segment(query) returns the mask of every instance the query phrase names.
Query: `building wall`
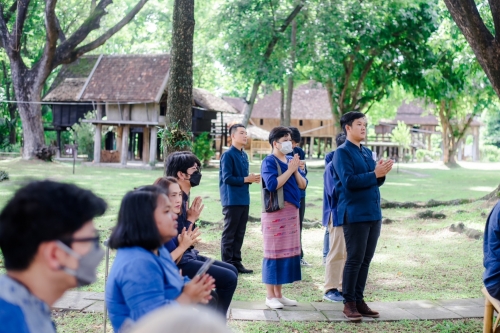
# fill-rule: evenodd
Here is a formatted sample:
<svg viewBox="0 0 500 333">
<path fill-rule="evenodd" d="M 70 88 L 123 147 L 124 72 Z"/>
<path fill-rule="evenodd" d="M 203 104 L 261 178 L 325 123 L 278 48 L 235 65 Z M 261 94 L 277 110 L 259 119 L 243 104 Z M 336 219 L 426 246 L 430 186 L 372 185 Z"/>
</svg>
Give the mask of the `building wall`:
<svg viewBox="0 0 500 333">
<path fill-rule="evenodd" d="M 302 136 L 307 137 L 326 137 L 330 138 L 334 136 L 333 120 L 331 119 L 318 120 L 314 119 L 306 119 L 302 120 L 296 119 L 291 119 L 291 126 L 297 127 L 300 131 Z M 251 118 L 255 125 L 268 131 L 272 130 L 275 127 L 280 126 L 280 119 L 266 118 Z M 302 134 L 302 133 L 323 126 L 323 128 L 312 131 Z"/>
<path fill-rule="evenodd" d="M 106 104 L 106 112 L 107 120 L 124 120 L 127 118 L 126 113 L 130 112 L 130 117 L 127 119 L 129 120 L 141 122 L 150 122 L 157 121 L 161 124 L 165 124 L 165 116 L 159 116 L 159 104 L 155 103 L 146 103 L 144 104 L 136 104 L 132 105 L 126 104 Z"/>
</svg>

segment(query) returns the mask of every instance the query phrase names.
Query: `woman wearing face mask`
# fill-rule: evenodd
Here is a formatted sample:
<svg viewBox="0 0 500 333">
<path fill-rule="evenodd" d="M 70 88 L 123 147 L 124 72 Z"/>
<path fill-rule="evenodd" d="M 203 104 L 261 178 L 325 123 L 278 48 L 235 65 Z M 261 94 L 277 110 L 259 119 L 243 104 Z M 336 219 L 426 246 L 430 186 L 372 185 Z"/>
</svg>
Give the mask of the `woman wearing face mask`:
<svg viewBox="0 0 500 333">
<path fill-rule="evenodd" d="M 194 277 L 196 273 L 208 258 L 200 255 L 194 248 L 194 245 L 198 243 L 200 234 L 199 228 L 192 229 L 194 224 L 190 224 L 188 228 L 183 228 L 177 237 L 166 243 L 165 246 L 169 251 L 174 261 L 180 262 L 181 258 L 185 258 L 178 266 L 187 277 Z M 233 265 L 216 260 L 206 273 L 215 278 L 215 283 L 218 300 L 215 308 L 225 317 L 237 285 L 237 270 Z M 182 191 L 176 178 L 172 177 L 163 177 L 156 180 L 154 184 L 169 192 L 168 196 L 171 203 L 173 212 L 177 214 L 181 214 L 182 196 Z"/>
<path fill-rule="evenodd" d="M 124 331 L 134 322 L 147 313 L 155 309 L 168 304 L 193 304 L 198 303 L 207 304 L 211 297 L 210 293 L 214 287 L 214 279 L 207 274 L 195 277 L 191 281 L 181 276 L 168 251 L 163 247 L 164 243 L 177 236 L 177 215 L 173 212 L 172 205 L 164 190 L 156 186 L 146 186 L 135 191 L 127 193 L 122 201 L 116 226 L 111 235 L 109 243 L 110 247 L 118 250 L 107 281 L 105 297 L 110 319 L 115 332 Z"/>
<path fill-rule="evenodd" d="M 272 154 L 267 156 L 263 161 L 261 167 L 261 176 L 266 188 L 272 192 L 283 187 L 284 201 L 284 208 L 271 213 L 262 213 L 261 217 L 264 240 L 264 256 L 262 270 L 262 278 L 267 290 L 266 305 L 273 309 L 283 308 L 283 306 L 297 306 L 297 301 L 286 298 L 282 294 L 282 284 L 290 283 L 301 280 L 300 253 L 301 248 L 300 237 L 299 211 L 301 195 L 300 190 L 306 188 L 307 181 L 303 172 L 299 167 L 301 161 L 296 153 L 293 157 L 285 155 L 292 152 L 291 131 L 285 127 L 275 127 L 270 132 L 269 139 L 272 149 Z M 278 164 L 281 171 L 281 176 L 278 171 Z"/>
</svg>

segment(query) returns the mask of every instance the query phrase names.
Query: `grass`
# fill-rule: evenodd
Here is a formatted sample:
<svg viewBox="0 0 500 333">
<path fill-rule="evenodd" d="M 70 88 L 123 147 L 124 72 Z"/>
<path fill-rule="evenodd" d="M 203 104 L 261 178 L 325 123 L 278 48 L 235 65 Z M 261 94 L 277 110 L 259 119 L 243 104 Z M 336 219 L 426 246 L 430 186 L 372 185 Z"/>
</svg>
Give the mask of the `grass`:
<svg viewBox="0 0 500 333">
<path fill-rule="evenodd" d="M 385 209 L 382 214 L 395 222 L 384 226 L 370 271 L 366 292 L 367 301 L 382 301 L 430 299 L 452 299 L 481 297 L 480 289 L 482 285 L 482 242 L 448 230 L 452 223 L 464 223 L 467 227 L 482 230 L 487 215 L 494 202 L 475 201 L 469 204 L 457 206 L 437 207 L 431 210 L 444 213 L 447 217 L 441 220 L 422 220 L 415 217 L 417 209 Z M 16 188 L 28 179 L 48 178 L 77 184 L 105 198 L 109 205 L 107 213 L 94 222 L 105 238 L 109 235 L 109 230 L 115 223 L 120 201 L 124 194 L 135 187 L 151 183 L 161 175 L 161 170 L 143 170 L 96 168 L 77 166 L 76 175 L 72 175 L 72 165 L 60 163 L 15 160 L 0 161 L 0 170 L 8 171 L 11 181 L 0 182 L 0 208 L 4 205 Z M 426 201 L 430 199 L 447 200 L 462 198 L 478 199 L 493 190 L 500 181 L 499 171 L 460 169 L 445 170 L 435 169 L 417 169 L 401 165 L 399 173 L 391 172 L 381 190 L 383 199 L 394 201 Z M 480 321 L 472 320 L 458 321 L 416 321 L 354 325 L 318 323 L 287 323 L 273 324 L 238 322 L 230 323 L 235 330 L 245 332 L 324 332 L 333 330 L 343 332 L 479 332 Z M 284 287 L 285 296 L 303 301 L 321 301 L 324 279 L 324 268 L 321 264 L 324 228 L 312 228 L 303 231 L 305 257 L 314 267 L 303 269 L 302 281 Z M 248 224 L 243 251 L 245 265 L 255 270 L 255 275 L 241 275 L 234 300 L 264 300 L 265 292 L 261 282 L 262 241 L 259 222 Z M 200 219 L 217 223 L 222 220 L 222 209 L 219 198 L 217 169 L 205 169 L 200 187 L 193 188 L 192 196 L 201 195 L 206 206 Z M 316 221 L 321 219 L 323 180 L 323 169 L 310 168 L 308 176 L 306 219 Z M 90 314 L 62 313 L 56 319 L 62 332 L 97 332 L 102 318 L 101 314 Z M 215 223 L 203 228 L 203 242 L 197 247 L 202 254 L 220 258 L 220 224 Z M 252 185 L 250 215 L 258 219 L 260 215 L 260 194 L 258 185 Z M 98 282 L 82 290 L 104 291 L 104 264 L 100 265 Z M 258 165 L 251 165 L 251 171 L 258 172 Z"/>
</svg>

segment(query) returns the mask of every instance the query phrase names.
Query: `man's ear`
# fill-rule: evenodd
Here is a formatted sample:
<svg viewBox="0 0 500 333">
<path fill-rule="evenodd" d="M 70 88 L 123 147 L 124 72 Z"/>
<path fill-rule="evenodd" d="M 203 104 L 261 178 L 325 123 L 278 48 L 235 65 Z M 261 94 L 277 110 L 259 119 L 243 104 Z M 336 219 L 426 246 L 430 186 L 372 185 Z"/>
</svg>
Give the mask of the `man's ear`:
<svg viewBox="0 0 500 333">
<path fill-rule="evenodd" d="M 185 180 L 185 176 L 183 172 L 179 171 L 177 173 L 177 178 L 180 180 Z"/>
<path fill-rule="evenodd" d="M 48 267 L 53 270 L 59 270 L 61 267 L 61 262 L 64 262 L 66 255 L 63 250 L 58 247 L 55 241 L 45 242 L 41 243 L 35 256 L 35 260 L 37 256 L 38 257 L 45 262 Z"/>
</svg>

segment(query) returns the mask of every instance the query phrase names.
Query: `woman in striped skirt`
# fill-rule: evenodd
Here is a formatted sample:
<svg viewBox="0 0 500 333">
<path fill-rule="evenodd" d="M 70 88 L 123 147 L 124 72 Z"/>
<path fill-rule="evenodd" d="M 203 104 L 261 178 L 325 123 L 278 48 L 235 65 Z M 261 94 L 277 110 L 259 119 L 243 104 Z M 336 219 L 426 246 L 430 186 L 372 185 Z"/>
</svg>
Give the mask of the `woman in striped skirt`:
<svg viewBox="0 0 500 333">
<path fill-rule="evenodd" d="M 300 254 L 301 245 L 300 239 L 299 209 L 301 196 L 300 189 L 306 189 L 307 181 L 302 171 L 299 167 L 300 161 L 298 155 L 291 157 L 286 155 L 292 151 L 291 138 L 291 131 L 285 127 L 275 127 L 270 131 L 269 140 L 272 147 L 272 153 L 263 160 L 261 168 L 261 176 L 266 188 L 272 192 L 282 187 L 285 203 L 283 208 L 271 213 L 262 213 L 261 217 L 264 240 L 264 255 L 262 271 L 262 278 L 267 290 L 266 306 L 274 309 L 281 308 L 286 305 L 290 306 L 297 305 L 297 301 L 288 299 L 282 295 L 282 284 L 292 283 L 301 279 Z M 281 176 L 278 171 L 278 164 L 281 171 Z"/>
</svg>

